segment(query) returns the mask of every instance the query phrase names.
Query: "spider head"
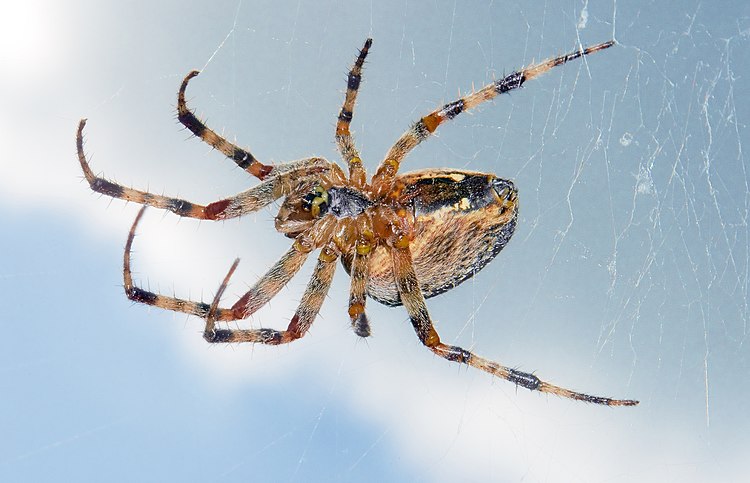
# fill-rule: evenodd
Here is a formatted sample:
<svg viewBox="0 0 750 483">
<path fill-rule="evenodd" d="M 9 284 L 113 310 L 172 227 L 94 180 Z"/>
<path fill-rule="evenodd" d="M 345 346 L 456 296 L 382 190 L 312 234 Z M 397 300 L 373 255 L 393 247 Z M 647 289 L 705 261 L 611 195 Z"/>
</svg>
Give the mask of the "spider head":
<svg viewBox="0 0 750 483">
<path fill-rule="evenodd" d="M 303 210 L 311 213 L 313 217 L 317 218 L 323 215 L 328 211 L 329 203 L 329 193 L 320 185 L 314 187 L 312 191 L 303 197 L 301 203 Z"/>
<path fill-rule="evenodd" d="M 330 192 L 316 180 L 311 181 L 307 180 L 299 183 L 296 187 L 284 200 L 275 219 L 276 229 L 287 236 L 293 238 L 308 229 L 330 211 Z"/>
</svg>

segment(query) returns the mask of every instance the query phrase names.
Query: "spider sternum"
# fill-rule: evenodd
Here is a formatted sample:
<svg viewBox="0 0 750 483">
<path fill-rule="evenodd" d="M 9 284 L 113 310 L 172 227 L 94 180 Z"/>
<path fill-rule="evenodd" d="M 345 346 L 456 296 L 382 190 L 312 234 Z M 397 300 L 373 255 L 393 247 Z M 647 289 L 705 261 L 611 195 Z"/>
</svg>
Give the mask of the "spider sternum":
<svg viewBox="0 0 750 483">
<path fill-rule="evenodd" d="M 367 194 L 357 189 L 345 186 L 341 187 L 334 186 L 327 190 L 329 198 L 328 205 L 328 212 L 339 218 L 353 218 L 358 216 L 365 212 L 368 208 L 374 205 L 374 203 Z"/>
</svg>

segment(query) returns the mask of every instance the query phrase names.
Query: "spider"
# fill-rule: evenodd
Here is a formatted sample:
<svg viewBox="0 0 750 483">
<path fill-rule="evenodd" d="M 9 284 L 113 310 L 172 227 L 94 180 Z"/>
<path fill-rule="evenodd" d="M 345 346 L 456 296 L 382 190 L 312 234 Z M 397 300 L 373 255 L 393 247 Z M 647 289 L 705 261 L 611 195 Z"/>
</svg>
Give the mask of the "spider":
<svg viewBox="0 0 750 483">
<path fill-rule="evenodd" d="M 331 284 L 338 258 L 351 278 L 348 312 L 353 330 L 361 338 L 372 333 L 365 309 L 368 297 L 388 306 L 404 305 L 419 340 L 435 354 L 450 361 L 467 364 L 528 389 L 592 403 L 614 406 L 634 406 L 639 401 L 593 396 L 552 385 L 533 375 L 490 361 L 460 347 L 443 343 L 435 329 L 424 300 L 447 291 L 476 274 L 506 246 L 516 228 L 518 209 L 517 190 L 512 182 L 486 173 L 452 169 L 426 169 L 399 175 L 399 166 L 410 151 L 433 134 L 442 123 L 571 60 L 611 47 L 615 41 L 608 41 L 526 67 L 423 116 L 401 135 L 369 180 L 349 128 L 362 76 L 363 66 L 373 41 L 367 38 L 348 74 L 345 98 L 336 123 L 335 142 L 348 171 L 321 157 L 311 157 L 277 165 L 264 165 L 249 152 L 225 139 L 200 121 L 186 105 L 185 94 L 189 82 L 200 73 L 194 70 L 184 78 L 178 92 L 178 120 L 192 133 L 236 163 L 241 168 L 262 182 L 237 195 L 204 205 L 129 188 L 93 174 L 83 150 L 84 118 L 78 125 L 76 140 L 78 159 L 92 191 L 144 205 L 130 228 L 124 252 L 123 272 L 125 292 L 129 300 L 202 317 L 205 321 L 204 338 L 211 343 L 249 342 L 275 345 L 289 343 L 304 336 L 317 316 Z M 219 302 L 240 259 L 234 261 L 210 304 L 172 297 L 145 290 L 133 284 L 131 272 L 131 249 L 137 227 L 147 206 L 168 210 L 182 217 L 221 221 L 253 212 L 283 198 L 275 223 L 276 230 L 294 240 L 290 249 L 230 308 L 219 307 Z M 218 328 L 216 323 L 246 319 L 276 295 L 317 249 L 317 263 L 300 303 L 286 330 Z"/>
</svg>

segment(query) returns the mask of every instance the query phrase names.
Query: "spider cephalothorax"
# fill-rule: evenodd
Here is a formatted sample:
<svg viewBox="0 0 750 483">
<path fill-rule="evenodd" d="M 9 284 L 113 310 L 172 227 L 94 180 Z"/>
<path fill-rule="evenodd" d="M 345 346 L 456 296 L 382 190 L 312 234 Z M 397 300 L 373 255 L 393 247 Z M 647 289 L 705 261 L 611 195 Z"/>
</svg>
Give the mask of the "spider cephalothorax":
<svg viewBox="0 0 750 483">
<path fill-rule="evenodd" d="M 336 126 L 336 145 L 349 171 L 318 156 L 274 166 L 262 164 L 252 154 L 221 137 L 200 121 L 186 106 L 185 93 L 189 81 L 199 73 L 193 70 L 182 82 L 178 95 L 178 118 L 185 127 L 262 182 L 234 196 L 205 205 L 128 188 L 94 175 L 83 152 L 83 119 L 79 124 L 77 136 L 78 157 L 85 176 L 94 191 L 145 205 L 132 225 L 126 244 L 123 270 L 126 295 L 132 300 L 205 318 L 204 338 L 210 342 L 288 343 L 303 336 L 312 324 L 328 291 L 338 258 L 352 278 L 348 311 L 355 333 L 365 338 L 372 332 L 364 309 L 368 297 L 390 306 L 404 305 L 416 332 L 423 344 L 436 354 L 448 360 L 465 363 L 529 389 L 605 405 L 636 405 L 637 401 L 591 396 L 546 383 L 533 375 L 499 365 L 459 347 L 442 344 L 427 311 L 425 299 L 444 292 L 475 275 L 504 248 L 515 231 L 518 209 L 517 192 L 513 183 L 490 174 L 452 169 L 427 169 L 399 175 L 400 164 L 414 147 L 430 136 L 440 124 L 561 64 L 614 45 L 612 40 L 530 66 L 494 82 L 421 118 L 397 140 L 369 180 L 349 129 L 360 84 L 363 64 L 372 43 L 368 38 L 349 72 L 346 95 Z M 278 200 L 282 200 L 275 222 L 276 229 L 295 242 L 256 284 L 227 309 L 218 305 L 239 260 L 235 260 L 210 305 L 149 292 L 133 284 L 130 266 L 130 255 L 136 228 L 147 205 L 165 209 L 184 217 L 214 220 L 232 218 L 260 209 Z M 317 249 L 319 258 L 300 304 L 286 330 L 217 328 L 217 322 L 246 319 L 276 295 Z"/>
</svg>

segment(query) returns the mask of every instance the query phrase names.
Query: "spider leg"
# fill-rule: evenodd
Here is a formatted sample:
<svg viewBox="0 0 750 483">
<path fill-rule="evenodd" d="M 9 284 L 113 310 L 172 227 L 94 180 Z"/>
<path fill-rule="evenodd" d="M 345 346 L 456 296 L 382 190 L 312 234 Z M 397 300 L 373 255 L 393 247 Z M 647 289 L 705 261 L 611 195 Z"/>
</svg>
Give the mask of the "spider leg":
<svg viewBox="0 0 750 483">
<path fill-rule="evenodd" d="M 328 171 L 330 163 L 322 158 L 308 158 L 291 162 L 284 166 L 284 171 L 267 179 L 258 185 L 232 197 L 214 202 L 204 206 L 184 200 L 151 193 L 126 187 L 94 174 L 86 158 L 83 148 L 83 130 L 87 120 L 83 119 L 78 126 L 76 142 L 79 161 L 85 177 L 92 190 L 108 196 L 171 211 L 179 216 L 211 220 L 233 218 L 249 212 L 256 211 L 291 192 L 301 177 Z"/>
<path fill-rule="evenodd" d="M 239 263 L 240 259 L 236 258 L 222 282 L 215 295 L 206 318 L 206 328 L 204 333 L 214 328 L 218 306 L 231 278 L 235 271 Z"/>
<path fill-rule="evenodd" d="M 286 330 L 262 329 L 215 329 L 214 317 L 208 316 L 203 338 L 212 343 L 233 342 L 249 342 L 275 345 L 289 343 L 304 336 L 312 324 L 320 309 L 331 284 L 338 256 L 332 249 L 324 248 L 320 254 L 317 263 L 298 308 L 291 320 Z M 224 288 L 237 265 L 233 265 L 222 284 Z M 223 290 L 220 290 L 214 300 L 212 306 L 216 306 Z"/>
<path fill-rule="evenodd" d="M 277 169 L 276 167 L 262 164 L 249 152 L 230 142 L 209 128 L 199 119 L 194 114 L 187 106 L 185 98 L 185 91 L 190 80 L 199 74 L 199 71 L 194 70 L 187 75 L 182 82 L 178 92 L 178 100 L 177 104 L 178 114 L 178 120 L 189 130 L 196 136 L 214 148 L 220 151 L 228 158 L 232 160 L 241 168 L 250 174 L 262 180 Z"/>
<path fill-rule="evenodd" d="M 355 250 L 350 273 L 351 281 L 349 304 L 348 312 L 351 320 L 351 325 L 357 335 L 361 337 L 367 337 L 371 335 L 371 329 L 368 318 L 365 312 L 366 296 L 366 289 L 369 273 L 369 263 L 371 250 L 365 251 Z"/>
<path fill-rule="evenodd" d="M 531 390 L 549 393 L 568 398 L 592 403 L 613 406 L 632 406 L 637 405 L 639 401 L 629 400 L 621 400 L 589 395 L 573 391 L 542 381 L 535 375 L 519 371 L 478 356 L 460 347 L 448 345 L 441 342 L 430 318 L 412 263 L 411 253 L 408 247 L 402 248 L 392 248 L 391 252 L 396 283 L 402 302 L 408 312 L 413 326 L 421 342 L 435 354 L 447 360 L 467 364 Z"/>
<path fill-rule="evenodd" d="M 267 303 L 294 277 L 306 260 L 313 249 L 323 246 L 327 243 L 336 225 L 336 218 L 332 215 L 327 215 L 321 219 L 301 234 L 297 236 L 291 248 L 257 281 L 255 285 L 242 296 L 232 307 L 230 311 L 218 311 L 215 319 L 225 321 L 230 320 L 245 319 Z M 331 250 L 327 248 L 323 250 L 330 259 Z"/>
<path fill-rule="evenodd" d="M 211 309 L 211 305 L 201 302 L 197 302 L 163 295 L 148 291 L 134 285 L 132 278 L 131 265 L 131 256 L 132 246 L 138 224 L 146 209 L 146 205 L 139 210 L 129 232 L 125 247 L 123 261 L 123 271 L 124 287 L 126 295 L 131 301 L 142 303 L 159 307 L 164 309 L 191 314 L 204 318 L 208 316 Z M 225 311 L 229 309 L 213 309 L 216 311 Z"/>
<path fill-rule="evenodd" d="M 335 136 L 337 147 L 343 159 L 347 164 L 349 168 L 349 177 L 357 187 L 363 187 L 366 181 L 366 174 L 362 165 L 362 161 L 356 148 L 351 134 L 349 128 L 353 116 L 353 112 L 361 80 L 362 68 L 370 47 L 372 43 L 372 39 L 368 38 L 348 74 L 346 95 L 343 105 L 339 114 L 336 126 L 336 136 Z"/>
<path fill-rule="evenodd" d="M 130 230 L 125 248 L 123 271 L 126 294 L 130 300 L 178 312 L 188 313 L 206 319 L 204 338 L 210 342 L 259 342 L 269 344 L 288 343 L 303 336 L 312 324 L 326 296 L 332 280 L 338 255 L 335 251 L 327 247 L 322 250 L 310 281 L 298 309 L 285 331 L 278 331 L 270 329 L 242 330 L 215 329 L 215 320 L 233 320 L 245 317 L 253 312 L 245 313 L 246 307 L 240 307 L 242 317 L 235 317 L 236 309 L 218 308 L 219 302 L 239 262 L 239 258 L 234 261 L 218 290 L 211 304 L 171 297 L 147 291 L 134 285 L 130 266 L 132 245 L 137 226 L 146 209 L 145 205 L 139 212 Z M 269 274 L 279 275 L 280 271 L 278 262 L 255 286 L 263 285 Z M 287 281 L 295 274 L 298 267 L 288 274 Z M 257 292 L 269 293 L 261 289 Z"/>
<path fill-rule="evenodd" d="M 135 285 L 132 280 L 131 261 L 132 246 L 138 224 L 146 209 L 145 205 L 139 212 L 130 230 L 125 247 L 123 263 L 123 274 L 125 291 L 128 298 L 136 302 L 157 306 L 164 309 L 196 315 L 202 318 L 223 321 L 237 320 L 246 318 L 263 306 L 283 288 L 299 270 L 312 250 L 312 246 L 304 242 L 299 238 L 295 242 L 290 250 L 281 257 L 264 276 L 230 308 L 221 308 L 201 302 L 197 302 L 163 295 L 145 290 Z M 230 270 L 225 282 L 226 283 L 236 267 L 238 259 Z M 217 295 L 220 297 L 224 289 L 222 285 Z"/>
<path fill-rule="evenodd" d="M 473 108 L 486 101 L 493 99 L 500 94 L 508 92 L 522 86 L 524 82 L 545 73 L 554 67 L 559 66 L 578 58 L 611 47 L 615 41 L 608 41 L 538 63 L 534 64 L 485 86 L 479 90 L 457 100 L 449 103 L 425 116 L 413 124 L 396 142 L 390 149 L 375 175 L 372 183 L 384 183 L 391 180 L 395 175 L 403 158 L 415 147 L 430 136 L 437 128 L 443 122 L 454 118 L 461 113 Z"/>
<path fill-rule="evenodd" d="M 229 312 L 218 311 L 216 320 L 230 320 L 245 319 L 267 303 L 294 277 L 306 260 L 309 254 L 309 250 L 301 249 L 296 242 L 256 283 L 253 287 L 249 290 L 234 304 Z"/>
</svg>

